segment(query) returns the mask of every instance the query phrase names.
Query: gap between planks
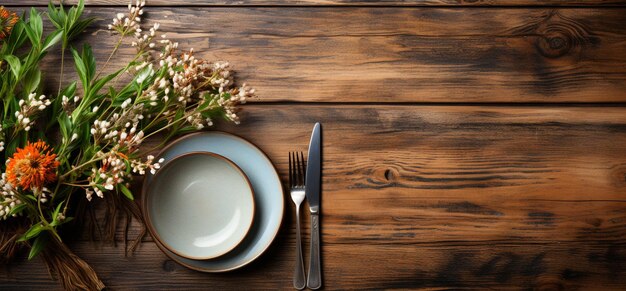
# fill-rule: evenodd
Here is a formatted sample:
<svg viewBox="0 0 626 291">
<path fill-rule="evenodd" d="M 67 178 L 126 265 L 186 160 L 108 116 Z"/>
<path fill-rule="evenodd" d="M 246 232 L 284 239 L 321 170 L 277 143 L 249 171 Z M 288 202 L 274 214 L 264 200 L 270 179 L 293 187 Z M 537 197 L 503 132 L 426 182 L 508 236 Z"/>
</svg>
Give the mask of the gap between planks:
<svg viewBox="0 0 626 291">
<path fill-rule="evenodd" d="M 331 102 L 291 101 L 278 101 L 256 102 L 249 100 L 244 106 L 318 106 L 322 107 L 327 106 L 390 106 L 397 107 L 401 106 L 414 107 L 446 107 L 450 106 L 461 107 L 534 107 L 543 108 L 566 107 L 584 107 L 601 108 L 612 107 L 619 108 L 626 107 L 626 102 L 554 102 L 550 103 L 532 102 L 444 102 L 396 102 L 392 103 L 380 102 Z"/>
</svg>

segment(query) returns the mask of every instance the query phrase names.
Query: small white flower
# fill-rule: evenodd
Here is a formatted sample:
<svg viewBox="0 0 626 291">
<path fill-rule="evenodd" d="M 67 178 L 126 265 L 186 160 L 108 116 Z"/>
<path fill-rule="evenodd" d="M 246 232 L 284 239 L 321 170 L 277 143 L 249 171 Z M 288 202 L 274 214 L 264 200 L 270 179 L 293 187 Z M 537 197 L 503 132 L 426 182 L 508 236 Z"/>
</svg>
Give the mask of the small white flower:
<svg viewBox="0 0 626 291">
<path fill-rule="evenodd" d="M 92 197 L 94 193 L 95 192 L 88 188 L 86 188 L 85 191 L 87 200 L 90 201 L 92 200 Z"/>
</svg>

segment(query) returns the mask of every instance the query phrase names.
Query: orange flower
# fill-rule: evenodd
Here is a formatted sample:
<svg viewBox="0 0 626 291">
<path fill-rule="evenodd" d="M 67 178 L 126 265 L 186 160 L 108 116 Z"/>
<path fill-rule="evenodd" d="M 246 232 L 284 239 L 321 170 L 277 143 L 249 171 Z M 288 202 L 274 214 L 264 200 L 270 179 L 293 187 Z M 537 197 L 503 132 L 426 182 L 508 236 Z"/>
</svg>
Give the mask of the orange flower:
<svg viewBox="0 0 626 291">
<path fill-rule="evenodd" d="M 56 169 L 60 163 L 56 159 L 56 154 L 51 153 L 49 146 L 44 141 L 39 141 L 34 143 L 29 143 L 22 149 L 18 148 L 8 163 L 6 172 L 8 180 L 12 185 L 21 187 L 26 190 L 30 190 L 34 188 L 42 189 L 44 184 L 52 182 L 56 180 Z"/>
<path fill-rule="evenodd" d="M 0 6 L 0 40 L 2 40 L 8 37 L 13 27 L 17 22 L 19 18 L 16 13 L 8 11 L 2 6 Z"/>
</svg>

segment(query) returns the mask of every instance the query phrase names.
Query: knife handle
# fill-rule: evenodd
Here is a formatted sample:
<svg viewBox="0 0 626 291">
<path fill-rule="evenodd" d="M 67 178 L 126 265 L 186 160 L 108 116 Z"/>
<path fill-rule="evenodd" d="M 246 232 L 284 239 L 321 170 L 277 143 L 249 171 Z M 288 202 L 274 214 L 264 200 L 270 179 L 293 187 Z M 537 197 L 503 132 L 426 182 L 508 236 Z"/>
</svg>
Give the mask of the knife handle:
<svg viewBox="0 0 626 291">
<path fill-rule="evenodd" d="M 320 226 L 318 213 L 311 213 L 311 240 L 310 257 L 308 275 L 307 288 L 314 290 L 319 289 L 322 285 L 321 263 L 320 258 L 320 235 L 319 226 Z"/>
</svg>

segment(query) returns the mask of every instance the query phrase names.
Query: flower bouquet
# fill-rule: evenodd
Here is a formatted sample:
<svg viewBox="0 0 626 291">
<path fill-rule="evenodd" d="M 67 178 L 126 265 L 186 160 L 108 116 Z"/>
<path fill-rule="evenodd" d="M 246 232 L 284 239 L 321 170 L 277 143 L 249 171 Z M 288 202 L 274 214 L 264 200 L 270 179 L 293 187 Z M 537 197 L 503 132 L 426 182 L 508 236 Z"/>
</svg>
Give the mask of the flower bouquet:
<svg viewBox="0 0 626 291">
<path fill-rule="evenodd" d="M 79 50 L 73 48 L 73 42 L 95 19 L 82 17 L 84 5 L 82 0 L 71 8 L 50 4 L 45 14 L 33 9 L 21 16 L 0 7 L 0 155 L 6 163 L 0 163 L 0 252 L 3 260 L 10 260 L 21 246 L 29 248 L 29 259 L 41 254 L 49 269 L 56 274 L 65 289 L 102 289 L 104 285 L 87 263 L 76 256 L 62 242 L 72 225 L 87 225 L 86 203 L 102 197 L 113 210 L 120 209 L 141 220 L 141 212 L 134 202 L 130 184 L 134 176 L 156 171 L 160 166 L 153 156 L 145 156 L 142 144 L 149 137 L 158 135 L 163 144 L 172 137 L 211 126 L 214 119 L 219 118 L 238 123 L 237 105 L 254 95 L 254 90 L 245 85 L 236 87 L 228 63 L 208 61 L 194 56 L 193 50 L 180 51 L 177 43 L 160 34 L 158 24 L 144 30 L 140 25 L 144 10 L 144 0 L 128 6 L 127 13 L 117 13 L 108 28 L 117 42 L 100 69 L 88 43 Z M 47 53 L 53 51 L 61 55 L 60 82 L 57 88 L 43 87 L 41 65 Z M 123 67 L 107 70 L 122 45 L 133 46 L 136 52 L 130 61 L 115 60 Z M 66 82 L 63 77 L 65 53 L 71 54 L 78 81 Z M 109 211 L 109 221 L 106 226 L 115 232 L 115 211 Z M 45 35 L 42 14 L 46 16 L 54 29 Z"/>
</svg>

